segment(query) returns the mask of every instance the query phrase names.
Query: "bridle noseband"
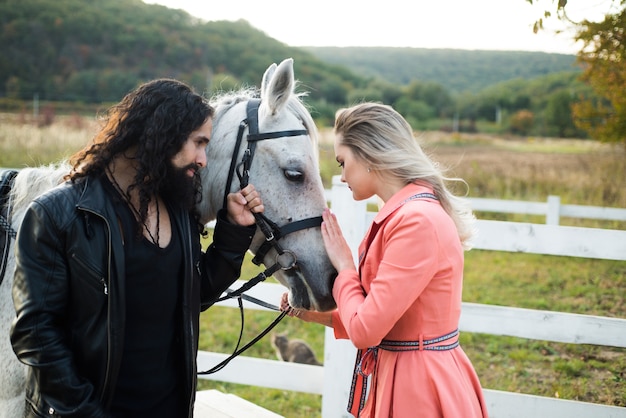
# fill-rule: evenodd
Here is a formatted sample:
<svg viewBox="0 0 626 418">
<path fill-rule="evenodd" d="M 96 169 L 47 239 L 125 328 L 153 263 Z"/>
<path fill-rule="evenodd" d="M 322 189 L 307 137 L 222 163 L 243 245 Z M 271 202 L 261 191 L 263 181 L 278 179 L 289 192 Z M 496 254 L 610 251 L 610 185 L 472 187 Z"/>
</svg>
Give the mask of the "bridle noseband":
<svg viewBox="0 0 626 418">
<path fill-rule="evenodd" d="M 255 256 L 252 261 L 259 266 L 267 254 L 273 247 L 277 253 L 275 264 L 270 266 L 236 290 L 228 289 L 225 296 L 219 298 L 216 302 L 237 298 L 239 304 L 241 320 L 241 328 L 238 342 L 234 352 L 227 358 L 209 370 L 200 372 L 198 374 L 212 374 L 222 369 L 235 357 L 245 351 L 264 336 L 280 322 L 287 312 L 283 311 L 266 329 L 242 348 L 238 349 L 242 336 L 244 325 L 242 298 L 272 310 L 281 311 L 278 307 L 244 294 L 248 290 L 272 275 L 279 270 L 289 270 L 297 267 L 297 257 L 295 253 L 289 250 L 283 249 L 279 242 L 280 239 L 289 234 L 304 229 L 320 226 L 322 221 L 322 216 L 308 218 L 292 222 L 280 227 L 261 213 L 253 213 L 257 225 L 264 235 L 266 239 L 256 252 Z M 223 209 L 227 203 L 227 196 L 231 188 L 235 172 L 240 180 L 240 190 L 249 184 L 250 170 L 258 142 L 264 140 L 295 136 L 308 135 L 308 130 L 289 130 L 259 133 L 258 120 L 258 111 L 261 100 L 256 98 L 248 100 L 246 111 L 246 119 L 242 120 L 239 126 L 235 147 L 232 154 L 223 200 Z M 247 147 L 244 151 L 242 159 L 238 164 L 237 160 L 245 129 L 248 128 Z"/>
</svg>

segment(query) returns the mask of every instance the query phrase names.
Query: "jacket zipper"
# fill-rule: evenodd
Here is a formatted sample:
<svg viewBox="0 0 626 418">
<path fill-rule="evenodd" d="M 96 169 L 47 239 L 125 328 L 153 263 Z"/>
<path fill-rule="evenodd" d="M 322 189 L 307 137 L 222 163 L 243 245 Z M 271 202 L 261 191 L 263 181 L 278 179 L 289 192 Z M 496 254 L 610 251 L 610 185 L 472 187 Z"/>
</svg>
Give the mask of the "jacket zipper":
<svg viewBox="0 0 626 418">
<path fill-rule="evenodd" d="M 110 313 L 111 311 L 111 298 L 107 298 L 108 309 L 107 310 L 107 357 L 105 377 L 102 388 L 103 388 L 100 398 L 101 404 L 105 404 L 104 400 L 107 390 L 111 373 L 112 354 L 111 331 Z M 112 253 L 111 230 L 110 225 L 106 217 L 90 209 L 78 205 L 77 209 L 90 213 L 102 219 L 106 225 L 107 231 L 107 273 L 109 281 L 111 276 L 111 259 Z M 102 282 L 104 286 L 104 291 L 108 296 L 108 287 L 106 278 L 102 276 Z"/>
<path fill-rule="evenodd" d="M 187 284 L 191 287 L 193 280 L 193 274 L 194 264 L 191 237 L 191 232 L 189 229 L 189 221 L 184 218 L 181 230 L 186 233 L 187 239 L 187 248 L 189 263 L 189 273 L 184 276 L 187 277 L 191 277 L 190 283 Z M 184 321 L 188 323 L 191 344 L 189 345 L 183 342 L 183 346 L 188 346 L 191 351 L 189 354 L 192 361 L 191 365 L 188 364 L 188 367 L 191 366 L 191 372 L 195 375 L 196 371 L 194 364 L 193 342 L 195 338 L 193 325 L 193 321 Z M 189 418 L 193 417 L 193 406 L 194 392 L 196 389 L 194 386 L 194 379 L 192 379 L 188 403 Z M 199 260 L 195 267 L 200 274 L 200 262 Z M 183 287 L 183 293 L 182 298 L 184 302 L 185 287 Z"/>
<path fill-rule="evenodd" d="M 76 263 L 80 265 L 85 269 L 91 272 L 96 276 L 98 276 L 98 280 L 100 284 L 101 284 L 103 289 L 103 293 L 108 296 L 108 284 L 106 280 L 103 276 L 99 274 L 93 269 L 80 259 L 77 257 L 75 253 L 72 253 L 72 258 Z"/>
</svg>

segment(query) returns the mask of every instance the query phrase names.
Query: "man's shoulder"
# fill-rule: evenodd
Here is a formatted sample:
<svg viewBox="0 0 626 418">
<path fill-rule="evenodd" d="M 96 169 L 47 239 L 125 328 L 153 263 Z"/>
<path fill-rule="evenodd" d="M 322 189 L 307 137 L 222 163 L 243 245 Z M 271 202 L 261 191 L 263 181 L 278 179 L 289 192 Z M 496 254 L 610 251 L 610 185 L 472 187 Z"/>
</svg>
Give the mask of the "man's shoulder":
<svg viewBox="0 0 626 418">
<path fill-rule="evenodd" d="M 89 195 L 88 190 L 94 191 L 98 182 L 90 178 L 82 178 L 75 180 L 66 180 L 61 183 L 42 193 L 31 202 L 31 208 L 36 209 L 38 207 L 48 213 L 48 216 L 55 218 L 60 222 L 64 224 L 75 216 L 77 207 L 81 206 L 81 202 L 85 201 L 86 195 Z M 102 198 L 97 200 L 101 202 Z"/>
<path fill-rule="evenodd" d="M 71 180 L 67 180 L 59 184 L 44 192 L 35 198 L 34 201 L 44 205 L 59 203 L 66 203 L 75 202 L 82 194 L 84 190 L 86 181 L 81 180 L 81 181 L 72 182 Z"/>
</svg>

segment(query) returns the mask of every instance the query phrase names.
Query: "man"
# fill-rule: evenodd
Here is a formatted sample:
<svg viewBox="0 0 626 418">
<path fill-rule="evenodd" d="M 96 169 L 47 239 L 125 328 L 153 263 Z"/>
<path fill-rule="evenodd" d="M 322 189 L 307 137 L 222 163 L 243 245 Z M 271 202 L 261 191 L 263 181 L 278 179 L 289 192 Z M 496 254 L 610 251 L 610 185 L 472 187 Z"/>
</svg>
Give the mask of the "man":
<svg viewBox="0 0 626 418">
<path fill-rule="evenodd" d="M 71 158 L 72 169 L 66 182 L 32 201 L 19 231 L 16 244 L 16 268 L 13 297 L 17 315 L 11 330 L 11 342 L 18 357 L 28 368 L 25 417 L 59 416 L 66 417 L 192 417 L 196 386 L 196 360 L 200 311 L 209 307 L 239 276 L 242 262 L 255 230 L 253 212 L 263 212 L 262 200 L 252 185 L 228 196 L 226 210 L 219 211 L 213 241 L 205 253 L 200 250 L 200 223 L 194 206 L 200 197 L 199 170 L 207 163 L 205 149 L 211 135 L 213 108 L 184 84 L 164 78 L 143 84 L 110 109 L 103 127 L 91 145 Z"/>
</svg>

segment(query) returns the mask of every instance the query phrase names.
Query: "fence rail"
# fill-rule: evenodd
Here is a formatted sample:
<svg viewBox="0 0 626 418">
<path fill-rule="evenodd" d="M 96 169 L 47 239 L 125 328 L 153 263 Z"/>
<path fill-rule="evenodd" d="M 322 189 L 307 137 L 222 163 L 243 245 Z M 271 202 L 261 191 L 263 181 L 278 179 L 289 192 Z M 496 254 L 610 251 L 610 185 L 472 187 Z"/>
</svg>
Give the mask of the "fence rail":
<svg viewBox="0 0 626 418">
<path fill-rule="evenodd" d="M 567 217 L 583 219 L 591 219 L 607 221 L 626 221 L 626 208 L 621 208 L 601 207 L 584 205 L 562 204 L 559 196 L 549 195 L 546 202 L 535 202 L 515 200 L 506 200 L 486 198 L 468 198 L 474 211 L 482 212 L 503 213 L 545 216 L 547 225 L 559 225 L 562 217 Z M 367 200 L 366 202 L 372 204 L 379 203 L 376 197 Z M 331 190 L 325 190 L 327 198 L 330 202 Z"/>
<path fill-rule="evenodd" d="M 470 198 L 473 210 L 487 212 L 513 213 L 518 214 L 541 215 L 546 217 L 546 224 L 551 225 L 559 225 L 561 217 L 570 217 L 574 218 L 616 221 L 626 221 L 626 209 L 565 204 L 561 204 L 560 197 L 552 195 L 548 197 L 547 202 L 529 202 L 513 200 L 502 200 L 482 198 Z"/>
<path fill-rule="evenodd" d="M 479 220 L 478 225 L 479 234 L 473 246 L 478 249 L 617 260 L 626 260 L 626 231 L 588 228 L 558 226 L 558 217 L 548 214 L 547 208 L 555 205 L 502 201 L 499 207 L 493 199 L 476 199 L 471 201 L 475 210 L 504 212 L 521 211 L 523 207 L 531 208 L 534 214 L 547 214 L 547 224 L 535 224 Z M 313 366 L 239 356 L 220 372 L 201 378 L 323 395 L 321 417 L 328 418 L 351 417 L 345 411 L 356 350 L 348 340 L 335 340 L 331 329 L 325 328 L 324 366 Z M 563 343 L 584 344 L 626 348 L 626 319 L 471 303 L 462 304 L 460 331 L 508 336 Z M 485 397 L 491 418 L 552 418 L 565 417 L 626 418 L 626 408 L 485 389 Z M 359 242 L 374 214 L 366 212 L 367 202 L 354 202 L 348 189 L 335 178 L 328 198 L 354 254 Z M 558 205 L 559 216 L 626 220 L 626 210 L 587 207 L 571 205 Z M 248 294 L 259 299 L 277 302 L 285 289 L 279 284 L 263 283 L 252 289 Z M 207 369 L 223 360 L 228 355 L 220 353 L 199 352 L 199 369 Z M 238 307 L 234 301 L 224 301 L 221 306 Z M 246 309 L 267 309 L 251 304 L 245 304 Z"/>
</svg>

